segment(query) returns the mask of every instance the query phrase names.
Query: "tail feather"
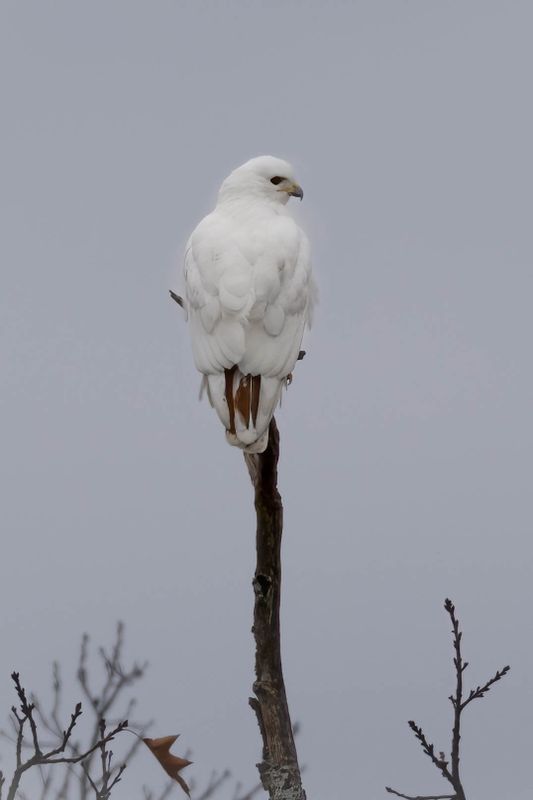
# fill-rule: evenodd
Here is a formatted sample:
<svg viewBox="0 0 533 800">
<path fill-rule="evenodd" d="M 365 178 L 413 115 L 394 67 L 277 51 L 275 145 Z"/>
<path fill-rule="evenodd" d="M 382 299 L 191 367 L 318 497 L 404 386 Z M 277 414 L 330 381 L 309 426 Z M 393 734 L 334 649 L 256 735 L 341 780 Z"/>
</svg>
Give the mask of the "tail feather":
<svg viewBox="0 0 533 800">
<path fill-rule="evenodd" d="M 216 410 L 219 417 L 226 429 L 226 437 L 229 443 L 251 453 L 259 453 L 264 451 L 268 444 L 268 430 L 270 422 L 280 398 L 281 390 L 286 381 L 271 377 L 243 375 L 236 366 L 224 372 L 224 374 L 207 375 L 207 392 L 210 403 Z"/>
</svg>

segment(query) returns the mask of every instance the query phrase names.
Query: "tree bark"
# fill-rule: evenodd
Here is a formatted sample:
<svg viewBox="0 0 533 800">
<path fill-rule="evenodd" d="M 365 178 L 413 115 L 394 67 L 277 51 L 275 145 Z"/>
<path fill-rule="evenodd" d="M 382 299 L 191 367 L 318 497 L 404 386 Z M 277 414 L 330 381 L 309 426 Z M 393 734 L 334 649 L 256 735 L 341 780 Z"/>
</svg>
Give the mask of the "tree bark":
<svg viewBox="0 0 533 800">
<path fill-rule="evenodd" d="M 283 523 L 283 510 L 281 497 L 277 488 L 277 467 L 279 456 L 279 434 L 275 420 L 271 420 L 269 432 L 269 443 L 265 452 L 257 455 L 244 454 L 255 492 L 257 562 L 253 585 L 255 595 L 253 631 L 256 649 L 255 666 L 256 679 L 252 688 L 256 696 L 248 701 L 256 714 L 263 742 L 262 761 L 257 765 L 263 786 L 271 800 L 305 800 L 306 796 L 302 786 L 282 671 L 280 633 L 281 557 L 281 546 Z"/>
</svg>

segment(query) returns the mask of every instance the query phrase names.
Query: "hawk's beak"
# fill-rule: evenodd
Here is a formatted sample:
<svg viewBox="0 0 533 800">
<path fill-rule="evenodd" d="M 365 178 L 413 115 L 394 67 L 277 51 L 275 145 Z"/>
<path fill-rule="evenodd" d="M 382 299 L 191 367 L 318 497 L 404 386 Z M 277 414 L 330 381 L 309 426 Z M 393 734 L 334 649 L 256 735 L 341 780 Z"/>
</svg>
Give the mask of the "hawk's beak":
<svg viewBox="0 0 533 800">
<path fill-rule="evenodd" d="M 298 197 L 301 201 L 303 198 L 303 191 L 301 187 L 297 183 L 287 182 L 287 184 L 279 190 L 286 192 L 289 196 Z"/>
</svg>

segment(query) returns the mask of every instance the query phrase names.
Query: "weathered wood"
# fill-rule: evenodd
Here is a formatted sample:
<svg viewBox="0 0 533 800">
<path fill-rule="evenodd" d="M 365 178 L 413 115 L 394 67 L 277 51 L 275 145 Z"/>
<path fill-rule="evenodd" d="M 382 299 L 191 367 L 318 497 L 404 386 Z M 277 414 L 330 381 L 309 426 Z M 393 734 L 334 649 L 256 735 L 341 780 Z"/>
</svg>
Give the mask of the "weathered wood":
<svg viewBox="0 0 533 800">
<path fill-rule="evenodd" d="M 256 647 L 254 692 L 256 696 L 248 701 L 256 714 L 263 742 L 262 762 L 257 765 L 263 786 L 271 800 L 305 800 L 306 796 L 303 790 L 287 700 L 282 670 L 280 636 L 281 561 L 281 545 L 283 525 L 283 512 L 282 501 L 277 486 L 277 467 L 279 455 L 279 434 L 275 420 L 271 420 L 269 432 L 269 443 L 265 452 L 257 455 L 244 455 L 255 492 L 257 562 L 253 585 L 255 595 L 253 632 Z"/>
</svg>

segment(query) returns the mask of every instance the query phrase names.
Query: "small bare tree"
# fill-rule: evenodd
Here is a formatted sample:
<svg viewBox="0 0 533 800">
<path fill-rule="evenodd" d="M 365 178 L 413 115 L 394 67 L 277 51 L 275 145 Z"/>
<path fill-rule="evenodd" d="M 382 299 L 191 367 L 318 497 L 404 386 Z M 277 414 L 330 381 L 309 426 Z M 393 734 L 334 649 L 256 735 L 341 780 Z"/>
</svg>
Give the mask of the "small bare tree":
<svg viewBox="0 0 533 800">
<path fill-rule="evenodd" d="M 119 782 L 127 765 L 140 748 L 154 721 L 140 722 L 131 719 L 138 702 L 132 692 L 146 672 L 148 662 L 134 662 L 129 666 L 124 666 L 124 625 L 118 622 L 112 648 L 99 647 L 96 655 L 103 668 L 104 679 L 98 686 L 92 674 L 89 636 L 85 634 L 82 638 L 76 673 L 76 679 L 92 718 L 90 738 L 84 745 L 76 736 L 76 724 L 82 713 L 82 704 L 78 702 L 72 714 L 69 725 L 65 728 L 62 722 L 63 681 L 59 664 L 54 662 L 52 676 L 52 700 L 50 710 L 46 711 L 35 695 L 31 694 L 28 699 L 17 672 L 12 674 L 19 705 L 12 708 L 11 733 L 0 731 L 1 736 L 14 747 L 16 755 L 15 769 L 10 779 L 0 771 L 0 800 L 29 800 L 21 787 L 22 777 L 31 767 L 39 772 L 41 785 L 38 800 L 108 800 Z M 213 771 L 207 781 L 190 780 L 189 789 L 194 800 L 211 800 L 231 778 L 230 769 L 221 772 Z M 126 728 L 136 735 L 121 761 L 114 764 L 113 754 L 108 745 L 116 735 L 126 732 Z M 175 780 L 167 780 L 158 792 L 142 786 L 142 800 L 167 800 L 175 789 Z M 233 800 L 251 800 L 262 790 L 261 783 L 245 791 L 239 782 L 234 787 Z M 147 744 L 158 740 L 146 739 Z M 64 770 L 56 769 L 62 763 Z"/>
<path fill-rule="evenodd" d="M 0 799 L 5 784 L 7 787 L 6 800 L 24 799 L 24 794 L 19 788 L 22 777 L 30 769 L 36 767 L 43 777 L 43 791 L 46 795 L 51 785 L 51 779 L 45 769 L 58 764 L 67 765 L 82 764 L 88 781 L 95 791 L 95 800 L 108 800 L 113 787 L 121 780 L 124 764 L 115 771 L 112 765 L 112 753 L 107 746 L 117 735 L 125 730 L 128 724 L 126 719 L 108 730 L 104 719 L 100 720 L 97 739 L 87 746 L 81 747 L 71 755 L 67 754 L 72 747 L 73 732 L 82 713 L 81 703 L 77 704 L 71 715 L 69 724 L 64 729 L 60 727 L 56 742 L 52 745 L 43 743 L 37 722 L 36 704 L 28 700 L 26 691 L 21 682 L 19 673 L 13 672 L 11 677 L 14 683 L 19 705 L 12 708 L 16 748 L 16 765 L 9 783 L 2 772 L 0 775 Z M 101 778 L 91 777 L 87 764 L 96 751 L 100 752 Z M 64 781 L 57 796 L 62 799 L 67 797 L 68 781 Z"/>
<path fill-rule="evenodd" d="M 455 612 L 455 607 L 451 600 L 445 599 L 444 607 L 450 618 L 452 625 L 453 644 L 454 654 L 453 661 L 456 677 L 455 693 L 449 697 L 453 708 L 453 724 L 450 755 L 448 758 L 443 751 L 436 752 L 433 744 L 429 743 L 421 727 L 412 720 L 407 723 L 420 743 L 423 751 L 441 774 L 453 788 L 453 793 L 449 794 L 415 795 L 408 795 L 386 786 L 386 791 L 405 800 L 467 800 L 460 772 L 460 751 L 462 715 L 471 702 L 482 697 L 489 691 L 491 687 L 509 672 L 510 667 L 506 666 L 500 670 L 484 684 L 473 689 L 466 696 L 463 687 L 463 675 L 468 666 L 468 662 L 463 660 L 461 647 L 462 635 Z"/>
</svg>

